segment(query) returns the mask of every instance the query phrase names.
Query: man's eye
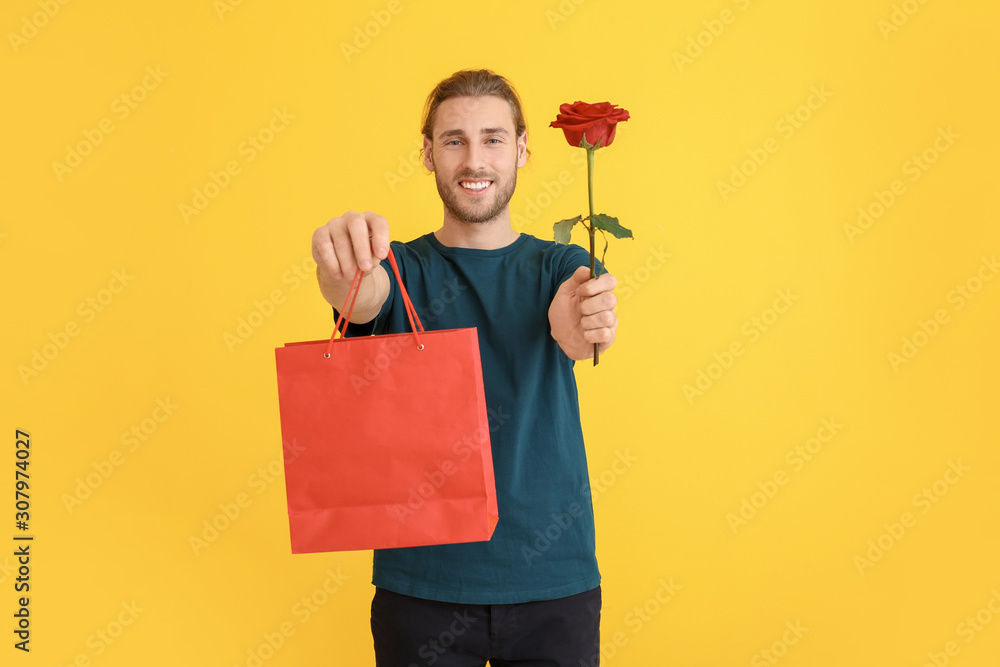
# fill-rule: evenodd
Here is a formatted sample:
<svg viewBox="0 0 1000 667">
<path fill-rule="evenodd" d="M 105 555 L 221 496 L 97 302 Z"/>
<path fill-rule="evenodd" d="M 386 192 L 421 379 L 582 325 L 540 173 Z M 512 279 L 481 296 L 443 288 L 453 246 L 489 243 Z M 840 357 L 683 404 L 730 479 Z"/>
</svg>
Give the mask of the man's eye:
<svg viewBox="0 0 1000 667">
<path fill-rule="evenodd" d="M 487 140 L 489 142 L 494 144 L 498 144 L 501 143 L 501 140 L 497 138 L 494 137 Z"/>
</svg>

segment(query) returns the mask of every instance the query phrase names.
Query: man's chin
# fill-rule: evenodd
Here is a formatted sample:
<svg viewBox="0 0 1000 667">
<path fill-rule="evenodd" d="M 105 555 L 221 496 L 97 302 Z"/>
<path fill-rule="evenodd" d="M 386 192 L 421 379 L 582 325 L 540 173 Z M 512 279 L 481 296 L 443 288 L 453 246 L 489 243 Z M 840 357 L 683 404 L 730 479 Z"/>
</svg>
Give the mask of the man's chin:
<svg viewBox="0 0 1000 667">
<path fill-rule="evenodd" d="M 458 221 L 470 224 L 487 224 L 498 220 L 506 206 L 496 206 L 495 197 L 479 198 L 472 201 L 462 201 L 458 199 L 445 202 L 447 208 L 452 218 Z"/>
<path fill-rule="evenodd" d="M 499 221 L 502 211 L 488 211 L 484 212 L 480 211 L 456 210 L 449 207 L 449 212 L 454 219 L 460 222 L 471 224 L 489 224 Z"/>
</svg>

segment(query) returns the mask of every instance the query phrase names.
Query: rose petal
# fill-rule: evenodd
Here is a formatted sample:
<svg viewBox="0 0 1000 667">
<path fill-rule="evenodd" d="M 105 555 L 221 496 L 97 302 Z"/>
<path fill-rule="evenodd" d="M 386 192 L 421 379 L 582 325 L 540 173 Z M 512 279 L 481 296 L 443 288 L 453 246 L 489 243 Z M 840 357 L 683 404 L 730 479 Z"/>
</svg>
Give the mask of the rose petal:
<svg viewBox="0 0 1000 667">
<path fill-rule="evenodd" d="M 585 138 L 588 145 L 606 147 L 613 142 L 616 132 L 616 123 L 628 120 L 630 116 L 628 111 L 608 102 L 592 104 L 577 101 L 572 104 L 560 104 L 560 112 L 550 126 L 563 129 L 567 142 L 574 146 L 580 146 Z"/>
</svg>

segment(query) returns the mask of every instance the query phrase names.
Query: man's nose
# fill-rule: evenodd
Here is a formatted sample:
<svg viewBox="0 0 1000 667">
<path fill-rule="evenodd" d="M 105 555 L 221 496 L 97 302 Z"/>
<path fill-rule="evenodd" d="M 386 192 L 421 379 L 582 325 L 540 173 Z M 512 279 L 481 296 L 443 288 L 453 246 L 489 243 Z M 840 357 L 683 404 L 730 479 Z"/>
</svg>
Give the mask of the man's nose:
<svg viewBox="0 0 1000 667">
<path fill-rule="evenodd" d="M 481 144 L 472 141 L 468 146 L 464 156 L 463 167 L 471 171 L 476 172 L 482 170 L 486 165 L 486 152 L 484 148 Z"/>
</svg>

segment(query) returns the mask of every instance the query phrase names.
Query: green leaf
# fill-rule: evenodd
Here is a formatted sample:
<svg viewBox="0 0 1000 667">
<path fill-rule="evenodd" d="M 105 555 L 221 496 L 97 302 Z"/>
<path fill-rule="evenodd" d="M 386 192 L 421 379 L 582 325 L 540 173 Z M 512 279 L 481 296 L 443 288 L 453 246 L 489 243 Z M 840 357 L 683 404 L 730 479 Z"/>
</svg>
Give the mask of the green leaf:
<svg viewBox="0 0 1000 667">
<path fill-rule="evenodd" d="M 570 244 L 571 232 L 574 225 L 582 220 L 582 216 L 579 215 L 574 218 L 568 219 L 555 223 L 554 228 L 554 239 L 557 243 L 564 244 Z"/>
<path fill-rule="evenodd" d="M 594 227 L 611 233 L 616 238 L 633 238 L 632 232 L 628 229 L 623 227 L 619 224 L 618 219 L 604 214 L 595 214 L 592 218 L 592 223 Z"/>
</svg>

